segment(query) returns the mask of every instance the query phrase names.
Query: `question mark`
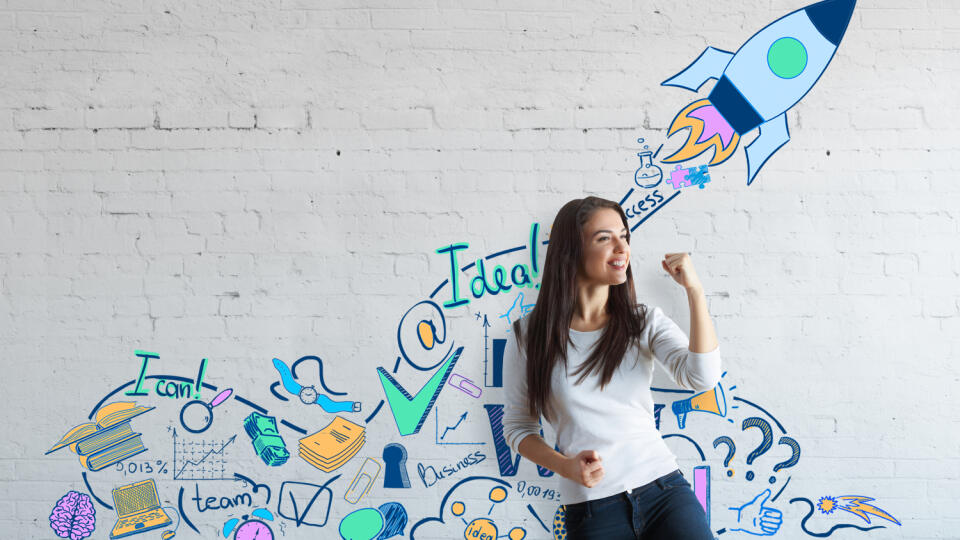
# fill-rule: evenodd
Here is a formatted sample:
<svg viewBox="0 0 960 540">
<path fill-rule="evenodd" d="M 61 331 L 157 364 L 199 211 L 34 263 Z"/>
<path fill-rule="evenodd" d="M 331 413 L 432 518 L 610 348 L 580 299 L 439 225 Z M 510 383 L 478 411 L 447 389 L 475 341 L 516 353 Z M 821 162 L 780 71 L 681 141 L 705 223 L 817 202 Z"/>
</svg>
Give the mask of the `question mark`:
<svg viewBox="0 0 960 540">
<path fill-rule="evenodd" d="M 729 436 L 721 436 L 714 440 L 713 447 L 716 448 L 721 444 L 728 444 L 728 451 L 725 459 L 723 463 L 726 468 L 735 454 L 735 443 Z M 726 474 L 729 477 L 733 476 L 733 471 L 728 469 Z"/>
<path fill-rule="evenodd" d="M 751 417 L 744 420 L 742 424 L 742 430 L 745 431 L 749 428 L 758 428 L 762 431 L 763 439 L 760 445 L 752 452 L 748 456 L 746 462 L 750 466 L 756 458 L 765 453 L 772 447 L 773 440 L 772 431 L 770 424 L 762 418 L 756 417 Z M 747 480 L 751 482 L 755 474 L 751 471 L 748 471 L 746 475 Z"/>
<path fill-rule="evenodd" d="M 782 462 L 775 465 L 773 469 L 775 473 L 782 469 L 792 467 L 798 463 L 801 453 L 800 445 L 793 438 L 784 436 L 780 438 L 778 444 L 789 446 L 792 450 L 792 454 L 790 458 Z M 771 477 L 771 484 L 775 481 L 775 477 Z"/>
</svg>

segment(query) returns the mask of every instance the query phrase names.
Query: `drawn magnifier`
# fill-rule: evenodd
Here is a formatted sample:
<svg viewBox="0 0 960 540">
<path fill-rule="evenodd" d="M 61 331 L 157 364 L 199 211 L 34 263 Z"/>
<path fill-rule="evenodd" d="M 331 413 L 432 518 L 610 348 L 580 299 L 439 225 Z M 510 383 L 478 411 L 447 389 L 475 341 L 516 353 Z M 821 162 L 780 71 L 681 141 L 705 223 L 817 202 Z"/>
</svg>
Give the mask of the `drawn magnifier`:
<svg viewBox="0 0 960 540">
<path fill-rule="evenodd" d="M 182 427 L 191 433 L 201 433 L 205 431 L 212 425 L 213 419 L 213 408 L 219 405 L 228 399 L 232 394 L 233 390 L 228 388 L 217 394 L 209 403 L 199 400 L 193 400 L 185 404 L 180 411 L 180 420 Z M 200 427 L 191 427 L 191 425 Z"/>
</svg>

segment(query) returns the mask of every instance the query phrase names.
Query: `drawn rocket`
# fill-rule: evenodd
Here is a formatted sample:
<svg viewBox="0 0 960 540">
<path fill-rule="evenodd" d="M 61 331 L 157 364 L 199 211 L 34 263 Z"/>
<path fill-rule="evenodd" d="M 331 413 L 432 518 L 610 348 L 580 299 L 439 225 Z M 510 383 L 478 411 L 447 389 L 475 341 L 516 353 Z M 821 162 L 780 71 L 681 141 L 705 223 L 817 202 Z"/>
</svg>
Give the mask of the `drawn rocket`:
<svg viewBox="0 0 960 540">
<path fill-rule="evenodd" d="M 670 163 L 686 161 L 711 148 L 715 150 L 710 165 L 722 163 L 734 153 L 742 135 L 759 128 L 759 135 L 745 149 L 748 167 L 747 185 L 751 184 L 759 170 L 771 155 L 790 140 L 785 112 L 806 95 L 826 69 L 843 37 L 857 0 L 824 0 L 788 14 L 763 28 L 744 43 L 735 54 L 709 47 L 687 68 L 661 84 L 665 86 L 678 86 L 695 92 L 710 78 L 718 79 L 708 97 L 687 105 L 672 121 L 668 136 L 686 128 L 692 128 L 683 147 L 662 161 Z"/>
</svg>

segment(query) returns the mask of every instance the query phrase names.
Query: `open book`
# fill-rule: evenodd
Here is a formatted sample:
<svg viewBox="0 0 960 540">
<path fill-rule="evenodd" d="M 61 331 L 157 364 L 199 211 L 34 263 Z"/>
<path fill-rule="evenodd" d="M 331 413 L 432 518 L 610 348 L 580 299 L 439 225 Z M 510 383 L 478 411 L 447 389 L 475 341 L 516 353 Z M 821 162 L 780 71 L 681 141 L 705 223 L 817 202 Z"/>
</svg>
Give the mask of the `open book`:
<svg viewBox="0 0 960 540">
<path fill-rule="evenodd" d="M 135 402 L 116 402 L 105 405 L 96 411 L 94 421 L 78 425 L 69 430 L 46 454 L 51 453 L 67 446 L 80 457 L 81 465 L 95 471 L 146 450 L 143 446 L 139 433 L 134 433 L 129 423 L 132 418 L 149 411 L 155 407 L 138 406 Z"/>
</svg>

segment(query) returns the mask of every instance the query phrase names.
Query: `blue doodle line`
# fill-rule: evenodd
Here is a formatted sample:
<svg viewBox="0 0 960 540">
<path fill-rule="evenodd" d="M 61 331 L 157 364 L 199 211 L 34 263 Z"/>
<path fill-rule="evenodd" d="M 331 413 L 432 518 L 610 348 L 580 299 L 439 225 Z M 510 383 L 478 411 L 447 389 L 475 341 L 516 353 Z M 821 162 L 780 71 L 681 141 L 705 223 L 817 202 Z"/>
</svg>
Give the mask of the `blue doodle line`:
<svg viewBox="0 0 960 540">
<path fill-rule="evenodd" d="M 660 204 L 654 208 L 646 215 L 637 224 L 633 226 L 630 230 L 632 232 L 641 225 L 648 219 L 664 207 L 668 203 L 682 193 L 682 191 L 677 191 Z"/>
<path fill-rule="evenodd" d="M 533 516 L 534 516 L 544 529 L 546 531 L 551 533 L 551 529 L 547 528 L 547 527 L 543 521 L 534 510 L 531 504 L 527 503 L 527 508 Z"/>
<path fill-rule="evenodd" d="M 447 491 L 442 500 L 440 506 L 440 516 L 424 518 L 417 522 L 410 530 L 410 540 L 415 540 L 415 532 L 420 526 L 430 522 L 435 522 L 445 523 L 442 518 L 443 510 L 446 506 L 447 501 L 453 492 L 461 485 L 468 482 L 476 480 L 489 480 L 507 487 L 508 491 L 512 490 L 512 486 L 509 482 L 496 478 L 484 476 L 470 476 L 458 482 Z"/>
<path fill-rule="evenodd" d="M 777 493 L 770 501 L 771 503 L 776 501 L 777 499 L 785 489 L 789 483 L 792 478 L 793 477 L 788 477 L 787 481 L 786 482 L 783 486 Z"/>
<path fill-rule="evenodd" d="M 86 471 L 82 471 L 82 477 L 87 489 L 90 494 L 97 502 L 103 506 L 108 509 L 113 510 L 113 507 L 106 503 L 97 496 L 93 491 L 88 481 Z"/>
<path fill-rule="evenodd" d="M 254 403 L 247 400 L 238 395 L 235 394 L 234 397 L 235 400 L 256 410 L 262 414 L 267 415 L 269 414 L 267 409 L 262 408 Z"/>
<path fill-rule="evenodd" d="M 762 412 L 772 419 L 783 433 L 786 434 L 787 432 L 780 422 L 771 414 L 760 406 L 745 399 L 737 397 L 731 398 L 736 401 L 740 401 L 754 407 Z"/>
<path fill-rule="evenodd" d="M 293 430 L 300 433 L 300 434 L 305 435 L 307 434 L 307 431 L 302 428 L 283 419 L 279 421 L 284 425 Z"/>
<path fill-rule="evenodd" d="M 809 506 L 808 513 L 801 521 L 801 527 L 804 532 L 811 536 L 822 538 L 829 537 L 835 530 L 845 528 L 854 528 L 863 531 L 868 531 L 880 528 L 887 528 L 879 525 L 871 527 L 862 527 L 851 524 L 839 524 L 832 527 L 827 531 L 823 533 L 817 533 L 807 530 L 806 523 L 814 513 L 814 504 L 808 499 L 801 497 L 796 498 L 790 499 L 789 503 L 792 504 L 795 502 L 806 502 Z"/>
<path fill-rule="evenodd" d="M 666 439 L 670 437 L 680 437 L 687 440 L 692 444 L 693 444 L 695 448 L 698 452 L 700 456 L 702 461 L 706 461 L 704 453 L 698 444 L 691 438 L 687 436 L 680 434 L 669 434 L 667 435 L 663 435 L 662 439 Z"/>
<path fill-rule="evenodd" d="M 183 508 L 183 504 L 182 503 L 184 491 L 184 487 L 181 486 L 179 490 L 178 499 L 179 514 L 189 527 L 193 530 L 198 534 L 200 534 L 199 530 L 197 529 L 187 516 Z"/>
<path fill-rule="evenodd" d="M 381 408 L 384 404 L 384 400 L 380 400 L 379 404 L 378 404 L 370 415 L 365 419 L 365 423 L 369 423 L 377 414 L 380 410 Z"/>
<path fill-rule="evenodd" d="M 323 375 L 323 360 L 316 356 L 309 355 L 307 356 L 303 356 L 291 365 L 291 372 L 295 380 L 298 380 L 297 371 L 297 366 L 302 362 L 312 360 L 316 360 L 318 365 L 318 374 L 321 386 L 328 394 L 339 396 L 347 395 L 347 392 L 337 392 L 330 389 L 325 383 Z"/>
</svg>

